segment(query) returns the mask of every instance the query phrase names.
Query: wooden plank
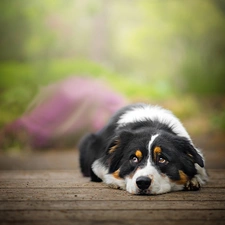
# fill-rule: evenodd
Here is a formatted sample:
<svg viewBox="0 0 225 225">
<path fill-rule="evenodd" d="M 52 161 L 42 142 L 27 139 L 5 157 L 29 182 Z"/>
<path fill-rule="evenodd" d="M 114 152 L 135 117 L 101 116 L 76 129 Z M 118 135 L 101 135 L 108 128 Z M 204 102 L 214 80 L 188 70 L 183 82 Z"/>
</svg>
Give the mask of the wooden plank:
<svg viewBox="0 0 225 225">
<path fill-rule="evenodd" d="M 196 200 L 200 201 L 205 200 L 225 200 L 225 189 L 215 188 L 209 189 L 211 188 L 203 189 L 199 191 L 184 191 L 167 193 L 167 194 L 147 196 L 134 195 L 130 194 L 126 191 L 108 188 L 96 188 L 98 189 L 88 188 L 37 188 L 29 189 L 31 188 L 23 189 L 0 189 L 0 201 L 20 201 L 43 200 L 47 201 L 54 200 L 147 200 L 151 201 L 164 200 L 175 200 L 179 201 L 188 200 Z"/>
<path fill-rule="evenodd" d="M 200 210 L 196 209 L 190 210 L 145 210 L 141 210 L 135 209 L 137 210 L 47 210 L 41 211 L 37 210 L 27 211 L 0 211 L 0 217 L 2 221 L 30 221 L 63 220 L 75 220 L 85 221 L 92 220 L 97 222 L 106 221 L 114 221 L 119 218 L 120 221 L 132 220 L 136 220 L 137 223 L 144 220 L 145 221 L 181 220 L 183 221 L 188 220 L 225 220 L 225 210 Z"/>
<path fill-rule="evenodd" d="M 0 152 L 0 170 L 13 170 L 20 169 L 25 170 L 36 169 L 34 170 L 43 169 L 49 170 L 52 169 L 75 169 L 79 168 L 79 156 L 78 151 L 75 150 L 63 149 L 55 151 L 55 149 L 51 149 L 53 150 L 41 151 L 33 151 L 29 152 L 25 151 L 22 152 L 17 154 L 15 153 L 9 154 L 11 153 L 6 153 Z"/>
<path fill-rule="evenodd" d="M 201 210 L 216 210 L 220 209 L 225 210 L 225 201 L 194 201 L 196 200 L 188 201 L 181 201 L 183 202 L 173 200 L 173 201 L 169 200 L 165 201 L 154 201 L 154 202 L 147 200 L 125 200 L 124 201 L 118 200 L 113 200 L 107 201 L 101 200 L 96 200 L 92 201 L 88 200 L 72 200 L 64 201 L 66 200 L 54 201 L 11 201 L 13 202 L 8 201 L 0 202 L 0 210 L 50 210 L 48 209 L 55 210 L 114 210 L 120 210 L 124 209 L 129 210 L 133 210 L 137 209 L 139 210 L 143 209 L 154 210 L 171 209 L 179 210 L 183 209 L 190 210 L 196 209 Z"/>
<path fill-rule="evenodd" d="M 63 179 L 67 180 L 71 179 L 77 181 L 80 179 L 84 180 L 89 181 L 89 178 L 84 178 L 80 172 L 79 170 L 28 170 L 17 170 L 13 171 L 9 170 L 3 170 L 5 171 L 0 171 L 0 180 L 7 179 L 7 180 L 18 179 L 30 179 L 28 180 L 37 179 L 41 179 L 45 180 L 54 179 L 58 179 L 62 180 Z"/>
<path fill-rule="evenodd" d="M 105 184 L 96 182 L 91 182 L 90 183 L 89 178 L 85 178 L 79 177 L 79 179 L 45 179 L 12 179 L 1 179 L 0 182 L 0 189 L 3 188 L 16 188 L 14 187 L 21 188 L 52 188 L 50 187 L 59 188 L 66 188 L 83 187 L 98 188 L 102 188 L 107 187 Z M 208 188 L 225 188 L 225 178 L 224 180 L 220 179 L 222 180 L 210 180 L 207 184 L 203 186 L 203 189 Z"/>
<path fill-rule="evenodd" d="M 218 180 L 225 179 L 225 170 L 223 169 L 212 169 L 207 171 L 209 176 L 210 181 L 211 179 Z"/>
<path fill-rule="evenodd" d="M 209 170 L 211 181 L 199 191 L 193 192 L 176 192 L 153 196 L 145 196 L 133 195 L 121 190 L 112 189 L 101 183 L 97 183 L 89 182 L 89 178 L 83 178 L 78 170 L 69 170 L 65 171 L 59 170 L 50 171 L 44 170 L 42 171 L 0 171 L 0 224 L 49 224 L 47 225 L 56 224 L 84 224 L 105 224 L 109 225 L 117 223 L 134 224 L 148 224 L 152 221 L 154 225 L 173 224 L 196 224 L 213 225 L 225 223 L 225 191 L 224 187 L 225 181 L 225 170 Z"/>
<path fill-rule="evenodd" d="M 46 180 L 53 179 L 61 179 L 59 180 L 66 179 L 71 179 L 76 180 L 83 179 L 89 182 L 89 178 L 84 178 L 81 174 L 79 170 L 78 169 L 76 170 L 28 170 L 4 170 L 0 171 L 0 180 L 7 179 L 7 180 L 20 179 L 41 179 Z M 225 170 L 221 170 L 217 169 L 218 170 L 213 169 L 208 171 L 210 179 L 215 181 L 218 180 L 224 180 L 225 178 Z"/>
<path fill-rule="evenodd" d="M 84 188 L 82 187 L 97 188 L 102 188 L 107 187 L 105 184 L 96 182 L 89 182 L 89 179 L 83 179 L 75 180 L 73 179 L 69 180 L 62 179 L 64 180 L 42 180 L 44 179 L 37 180 L 33 180 L 25 179 L 21 180 L 17 179 L 11 180 L 5 180 L 5 179 L 0 181 L 0 189 L 8 189 L 17 187 L 18 188 L 53 188 L 72 188 L 77 187 Z M 225 181 L 224 184 L 225 186 Z"/>
<path fill-rule="evenodd" d="M 54 220 L 44 221 L 42 220 L 40 224 L 40 221 L 5 221 L 0 223 L 2 225 L 12 225 L 10 224 L 17 225 L 45 225 L 82 225 L 100 225 L 98 224 L 105 225 L 114 225 L 118 224 L 129 225 L 150 225 L 150 221 L 144 221 L 130 220 L 126 219 L 125 221 L 120 221 L 119 219 L 115 219 L 112 221 L 102 221 L 99 223 L 98 221 L 94 220 Z M 158 220 L 160 221 L 155 221 L 151 224 L 158 225 L 208 225 L 224 225 L 224 221 L 218 220 L 211 220 L 207 221 L 193 220 Z"/>
</svg>

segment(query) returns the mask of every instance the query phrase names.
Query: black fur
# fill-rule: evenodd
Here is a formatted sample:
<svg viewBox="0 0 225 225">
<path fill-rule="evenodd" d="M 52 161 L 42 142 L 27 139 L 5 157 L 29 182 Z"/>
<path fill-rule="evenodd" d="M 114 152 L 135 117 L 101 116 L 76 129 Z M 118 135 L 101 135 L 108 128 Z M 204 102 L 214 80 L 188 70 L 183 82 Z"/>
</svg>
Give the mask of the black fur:
<svg viewBox="0 0 225 225">
<path fill-rule="evenodd" d="M 86 134 L 88 135 L 84 136 L 80 142 L 79 146 L 80 152 L 80 163 L 81 171 L 85 177 L 91 177 L 91 180 L 96 181 L 101 181 L 93 172 L 91 168 L 92 163 L 99 157 L 101 152 L 98 146 L 101 146 L 101 140 L 97 135 L 93 134 Z"/>
</svg>

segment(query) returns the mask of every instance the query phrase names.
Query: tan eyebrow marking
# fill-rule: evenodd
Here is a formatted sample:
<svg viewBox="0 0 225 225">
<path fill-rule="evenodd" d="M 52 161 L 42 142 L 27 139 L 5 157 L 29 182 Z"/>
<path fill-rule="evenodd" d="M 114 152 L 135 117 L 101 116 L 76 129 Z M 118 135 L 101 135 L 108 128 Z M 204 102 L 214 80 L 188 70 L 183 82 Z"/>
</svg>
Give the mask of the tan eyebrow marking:
<svg viewBox="0 0 225 225">
<path fill-rule="evenodd" d="M 158 146 L 156 147 L 155 147 L 153 151 L 154 153 L 154 159 L 155 161 L 158 153 L 159 155 L 162 151 L 160 147 Z"/>
<path fill-rule="evenodd" d="M 142 152 L 138 149 L 135 153 L 136 157 L 140 160 L 142 157 Z"/>
</svg>

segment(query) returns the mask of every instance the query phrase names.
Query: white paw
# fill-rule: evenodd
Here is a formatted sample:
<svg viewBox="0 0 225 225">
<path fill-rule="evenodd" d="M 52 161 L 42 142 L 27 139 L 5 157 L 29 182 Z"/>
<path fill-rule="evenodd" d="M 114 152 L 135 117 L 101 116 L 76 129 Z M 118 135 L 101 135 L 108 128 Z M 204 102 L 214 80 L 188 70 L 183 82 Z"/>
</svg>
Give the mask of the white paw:
<svg viewBox="0 0 225 225">
<path fill-rule="evenodd" d="M 201 187 L 201 186 L 196 177 L 193 178 L 185 184 L 184 190 L 191 191 L 196 191 L 200 189 Z"/>
</svg>

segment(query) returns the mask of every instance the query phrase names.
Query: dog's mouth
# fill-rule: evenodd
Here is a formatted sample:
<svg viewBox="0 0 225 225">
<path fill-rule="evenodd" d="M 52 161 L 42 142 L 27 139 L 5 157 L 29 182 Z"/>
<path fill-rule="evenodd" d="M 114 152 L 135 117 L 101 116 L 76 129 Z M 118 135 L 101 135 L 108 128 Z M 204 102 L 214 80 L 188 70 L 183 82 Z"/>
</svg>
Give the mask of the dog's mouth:
<svg viewBox="0 0 225 225">
<path fill-rule="evenodd" d="M 151 193 L 149 189 L 146 189 L 142 190 L 140 188 L 136 194 L 139 195 L 150 195 Z"/>
</svg>

